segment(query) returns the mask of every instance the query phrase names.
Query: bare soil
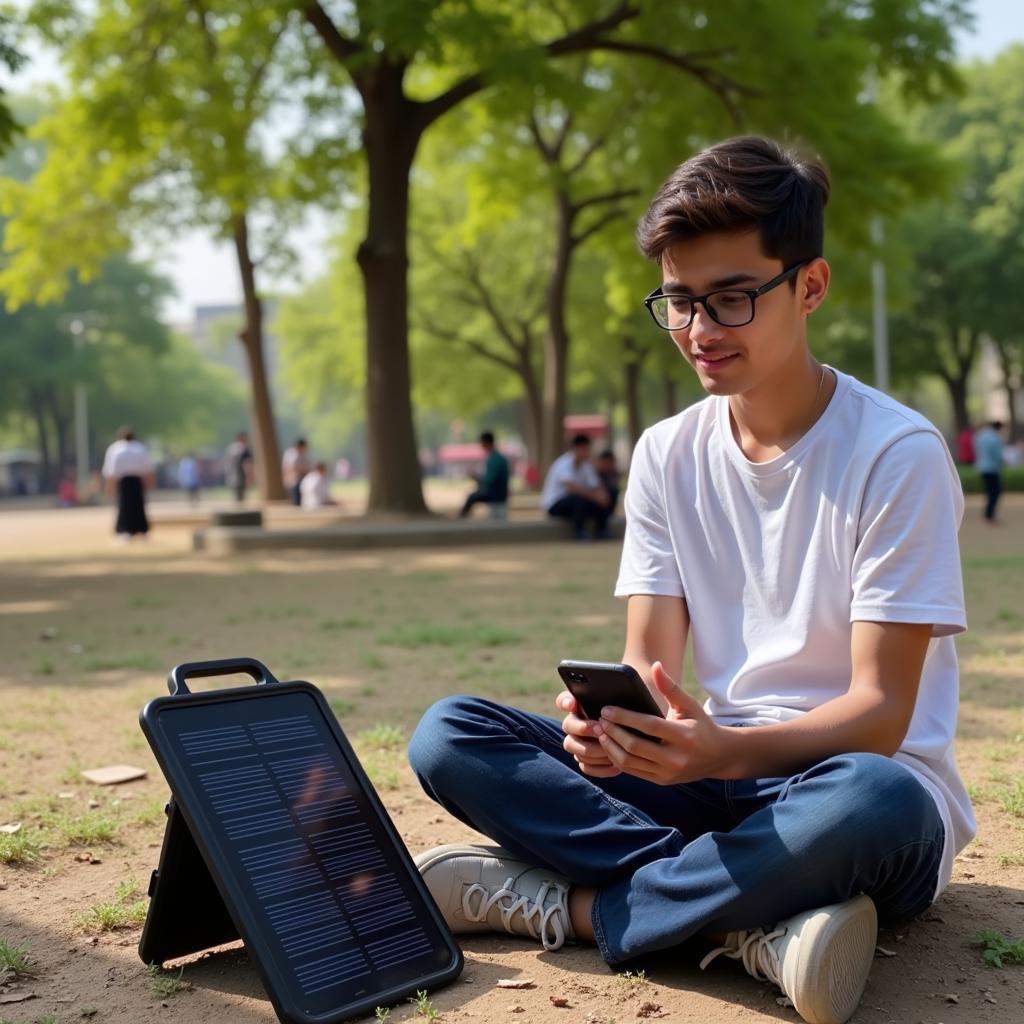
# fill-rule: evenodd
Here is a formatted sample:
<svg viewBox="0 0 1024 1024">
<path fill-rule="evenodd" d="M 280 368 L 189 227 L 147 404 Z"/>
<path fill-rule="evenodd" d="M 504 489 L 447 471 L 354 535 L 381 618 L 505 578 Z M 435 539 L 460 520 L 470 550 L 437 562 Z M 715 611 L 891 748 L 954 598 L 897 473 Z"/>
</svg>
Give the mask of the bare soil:
<svg viewBox="0 0 1024 1024">
<path fill-rule="evenodd" d="M 609 596 L 617 564 L 616 545 L 546 545 L 422 551 L 253 555 L 224 560 L 192 554 L 184 526 L 158 526 L 149 542 L 118 546 L 109 538 L 109 510 L 0 512 L 0 825 L 17 821 L 43 844 L 32 864 L 0 863 L 0 941 L 28 948 L 33 975 L 0 974 L 0 1022 L 274 1021 L 274 1015 L 243 949 L 237 947 L 187 960 L 179 992 L 158 991 L 137 954 L 138 923 L 102 930 L 82 916 L 148 878 L 158 855 L 167 789 L 136 723 L 140 706 L 162 691 L 167 668 L 184 660 L 245 654 L 265 660 L 282 678 L 309 678 L 327 694 L 411 851 L 474 837 L 424 798 L 405 764 L 403 745 L 423 709 L 444 693 L 474 692 L 549 713 L 557 687 L 552 667 L 564 656 L 616 659 L 621 651 L 622 606 Z M 1002 527 L 985 528 L 973 498 L 961 538 L 972 631 L 959 641 L 964 679 L 958 756 L 976 799 L 980 836 L 957 861 L 953 884 L 930 911 L 903 931 L 882 933 L 879 944 L 896 955 L 878 957 L 856 1020 L 859 1024 L 989 1022 L 1019 1024 L 1024 1018 L 1024 966 L 988 967 L 971 939 L 984 927 L 1024 940 L 1024 604 L 1024 500 L 1010 495 Z M 590 947 L 548 953 L 524 942 L 497 936 L 466 940 L 466 971 L 456 983 L 429 996 L 441 1020 L 606 1022 L 648 1018 L 672 1021 L 796 1021 L 794 1011 L 777 1003 L 778 992 L 722 961 L 701 973 L 694 951 L 685 947 L 643 965 L 644 976 L 615 974 Z M 80 769 L 118 763 L 147 768 L 145 780 L 104 789 L 83 781 Z M 499 978 L 534 978 L 528 990 L 497 989 Z M 391 1021 L 421 1016 L 408 1004 L 391 1009 Z M 138 896 L 120 902 L 126 918 Z"/>
</svg>

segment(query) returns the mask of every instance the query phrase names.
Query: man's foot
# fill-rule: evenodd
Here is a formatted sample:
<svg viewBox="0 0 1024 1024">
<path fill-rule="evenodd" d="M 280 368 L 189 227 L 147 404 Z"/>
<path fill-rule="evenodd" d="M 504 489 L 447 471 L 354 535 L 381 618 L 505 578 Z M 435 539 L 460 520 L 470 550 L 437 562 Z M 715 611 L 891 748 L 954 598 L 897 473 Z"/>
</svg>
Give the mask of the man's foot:
<svg viewBox="0 0 1024 1024">
<path fill-rule="evenodd" d="M 535 867 L 502 848 L 461 844 L 446 844 L 424 852 L 415 857 L 415 862 L 446 922 L 454 933 L 497 931 L 539 939 L 547 950 L 559 949 L 566 940 L 574 938 L 567 905 L 570 882 L 544 869 Z"/>
<path fill-rule="evenodd" d="M 854 1013 L 866 983 L 873 959 L 877 936 L 877 914 L 871 898 L 861 895 L 845 902 L 806 912 L 779 923 L 769 931 L 762 928 L 729 933 L 724 944 L 700 961 L 702 970 L 719 955 L 741 960 L 746 970 L 756 979 L 773 981 L 792 1002 L 796 1010 L 808 1024 L 844 1024 Z"/>
</svg>

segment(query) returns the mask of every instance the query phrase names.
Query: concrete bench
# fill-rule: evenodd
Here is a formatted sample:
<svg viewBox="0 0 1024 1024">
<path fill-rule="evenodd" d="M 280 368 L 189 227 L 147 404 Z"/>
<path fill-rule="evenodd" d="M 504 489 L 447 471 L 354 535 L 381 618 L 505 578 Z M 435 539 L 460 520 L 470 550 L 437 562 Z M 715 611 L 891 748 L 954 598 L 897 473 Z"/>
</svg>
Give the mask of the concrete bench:
<svg viewBox="0 0 1024 1024">
<path fill-rule="evenodd" d="M 214 526 L 193 532 L 193 549 L 216 554 L 227 554 L 245 551 L 316 550 L 364 550 L 372 548 L 431 547 L 452 547 L 485 544 L 564 542 L 571 540 L 572 528 L 568 521 L 545 518 L 527 520 L 496 520 L 456 521 L 440 519 L 428 519 L 393 522 L 354 521 L 350 523 L 314 528 L 292 529 L 287 528 L 269 529 L 253 526 Z M 610 538 L 620 541 L 624 533 L 624 520 L 615 517 L 609 524 Z"/>
</svg>

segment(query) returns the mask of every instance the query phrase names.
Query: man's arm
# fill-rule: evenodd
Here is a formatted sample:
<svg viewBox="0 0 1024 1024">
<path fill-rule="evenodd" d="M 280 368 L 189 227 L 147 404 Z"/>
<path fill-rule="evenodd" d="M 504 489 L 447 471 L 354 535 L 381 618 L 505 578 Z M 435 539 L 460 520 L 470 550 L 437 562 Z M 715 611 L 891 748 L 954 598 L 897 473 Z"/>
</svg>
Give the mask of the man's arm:
<svg viewBox="0 0 1024 1024">
<path fill-rule="evenodd" d="M 852 672 L 849 691 L 788 722 L 740 730 L 715 724 L 697 701 L 682 691 L 662 666 L 652 666 L 651 679 L 670 707 L 664 723 L 615 708 L 606 712 L 595 730 L 604 752 L 619 770 L 668 785 L 705 777 L 738 778 L 790 775 L 834 755 L 851 752 L 872 752 L 891 757 L 903 741 L 914 710 L 921 673 L 931 634 L 931 625 L 862 621 L 853 623 L 851 640 Z M 662 739 L 661 745 L 642 739 L 623 729 L 622 724 L 640 728 Z"/>
</svg>

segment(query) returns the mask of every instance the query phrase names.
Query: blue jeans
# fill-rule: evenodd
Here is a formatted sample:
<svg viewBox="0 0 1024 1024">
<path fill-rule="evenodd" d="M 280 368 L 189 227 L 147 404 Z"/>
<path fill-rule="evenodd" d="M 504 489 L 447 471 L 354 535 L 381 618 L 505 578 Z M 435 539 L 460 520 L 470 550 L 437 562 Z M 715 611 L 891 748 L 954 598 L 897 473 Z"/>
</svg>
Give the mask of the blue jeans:
<svg viewBox="0 0 1024 1024">
<path fill-rule="evenodd" d="M 840 754 L 791 777 L 727 781 L 712 779 L 666 787 L 625 775 L 609 779 L 586 778 L 563 748 L 559 721 L 473 697 L 447 697 L 426 712 L 410 742 L 410 761 L 426 793 L 459 819 L 531 863 L 548 868 L 578 885 L 597 889 L 592 918 L 600 953 L 611 964 L 677 945 L 694 935 L 770 925 L 802 911 L 842 901 L 862 892 L 873 898 L 883 922 L 904 921 L 926 908 L 933 900 L 944 842 L 944 828 L 933 799 L 907 768 L 889 758 L 868 753 Z"/>
</svg>

